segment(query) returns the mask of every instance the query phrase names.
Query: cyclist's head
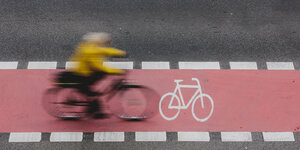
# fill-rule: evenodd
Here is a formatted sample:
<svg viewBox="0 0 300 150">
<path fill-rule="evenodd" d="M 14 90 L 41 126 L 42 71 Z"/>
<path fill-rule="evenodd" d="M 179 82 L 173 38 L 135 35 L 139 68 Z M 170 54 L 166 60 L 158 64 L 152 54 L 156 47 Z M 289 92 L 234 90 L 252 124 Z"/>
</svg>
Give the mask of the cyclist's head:
<svg viewBox="0 0 300 150">
<path fill-rule="evenodd" d="M 86 34 L 82 37 L 82 40 L 85 42 L 91 43 L 94 43 L 102 45 L 110 44 L 111 40 L 111 35 L 109 33 L 101 32 L 91 32 Z"/>
</svg>

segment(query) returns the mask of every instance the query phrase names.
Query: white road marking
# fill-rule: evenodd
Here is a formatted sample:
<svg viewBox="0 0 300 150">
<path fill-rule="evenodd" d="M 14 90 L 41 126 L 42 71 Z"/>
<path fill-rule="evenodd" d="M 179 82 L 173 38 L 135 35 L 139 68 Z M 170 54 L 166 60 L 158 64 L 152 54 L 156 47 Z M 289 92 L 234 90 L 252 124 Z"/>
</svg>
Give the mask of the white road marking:
<svg viewBox="0 0 300 150">
<path fill-rule="evenodd" d="M 94 135 L 94 141 L 97 142 L 123 142 L 125 138 L 124 136 L 124 132 L 95 132 Z"/>
<path fill-rule="evenodd" d="M 170 67 L 169 62 L 142 62 L 142 69 L 170 69 Z"/>
<path fill-rule="evenodd" d="M 257 63 L 255 62 L 230 62 L 230 68 L 233 69 L 242 69 L 257 70 Z"/>
<path fill-rule="evenodd" d="M 278 141 L 295 141 L 294 135 L 293 132 L 263 132 L 263 135 L 264 141 L 270 142 L 273 141 L 271 142 Z"/>
<path fill-rule="evenodd" d="M 18 63 L 17 61 L 13 61 L 9 62 L 0 62 L 0 69 L 17 69 Z"/>
<path fill-rule="evenodd" d="M 251 132 L 221 132 L 221 138 L 223 142 L 247 142 L 252 141 L 252 137 Z"/>
<path fill-rule="evenodd" d="M 179 69 L 220 69 L 220 65 L 219 62 L 179 62 Z"/>
<path fill-rule="evenodd" d="M 83 138 L 83 132 L 52 132 L 50 136 L 50 142 L 81 142 Z"/>
<path fill-rule="evenodd" d="M 40 142 L 41 140 L 41 132 L 12 132 L 11 134 L 10 132 L 9 141 L 10 142 Z"/>
<path fill-rule="evenodd" d="M 28 64 L 28 69 L 56 69 L 57 65 L 57 62 L 47 62 L 39 61 L 41 62 L 35 61 L 37 62 L 30 61 Z"/>
<path fill-rule="evenodd" d="M 138 141 L 166 141 L 166 132 L 135 132 L 135 140 Z"/>
<path fill-rule="evenodd" d="M 209 132 L 178 132 L 178 141 L 202 141 L 209 142 L 210 140 Z"/>
<path fill-rule="evenodd" d="M 270 70 L 294 70 L 294 67 L 293 62 L 267 62 L 267 68 Z"/>
<path fill-rule="evenodd" d="M 66 62 L 65 68 L 68 69 L 70 69 L 77 65 L 77 62 L 67 61 L 69 62 Z"/>
<path fill-rule="evenodd" d="M 105 65 L 113 67 L 120 69 L 133 69 L 133 62 L 104 62 L 104 66 Z"/>
</svg>

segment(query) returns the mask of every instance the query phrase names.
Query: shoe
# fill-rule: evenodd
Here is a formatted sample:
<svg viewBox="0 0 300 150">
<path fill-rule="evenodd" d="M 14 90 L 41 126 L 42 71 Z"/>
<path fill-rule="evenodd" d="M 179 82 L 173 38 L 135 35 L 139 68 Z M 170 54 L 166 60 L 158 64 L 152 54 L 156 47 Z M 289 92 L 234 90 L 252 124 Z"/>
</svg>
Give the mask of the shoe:
<svg viewBox="0 0 300 150">
<path fill-rule="evenodd" d="M 101 113 L 98 113 L 94 114 L 93 118 L 96 119 L 104 119 L 109 118 L 109 114 Z"/>
<path fill-rule="evenodd" d="M 90 114 L 100 111 L 100 109 L 99 104 L 97 100 L 91 100 L 89 104 L 89 106 L 87 112 Z"/>
</svg>

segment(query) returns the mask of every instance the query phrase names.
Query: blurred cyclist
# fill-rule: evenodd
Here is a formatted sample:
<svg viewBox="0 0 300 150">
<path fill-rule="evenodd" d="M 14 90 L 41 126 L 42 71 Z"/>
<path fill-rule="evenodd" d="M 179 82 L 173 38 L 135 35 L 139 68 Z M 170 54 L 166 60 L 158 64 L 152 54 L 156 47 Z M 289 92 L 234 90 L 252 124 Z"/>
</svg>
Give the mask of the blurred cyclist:
<svg viewBox="0 0 300 150">
<path fill-rule="evenodd" d="M 113 56 L 124 56 L 125 52 L 124 51 L 109 47 L 111 42 L 111 38 L 110 34 L 106 33 L 101 33 L 91 32 L 83 36 L 82 41 L 77 48 L 70 60 L 78 63 L 75 66 L 71 68 L 69 72 L 65 72 L 61 74 L 58 80 L 59 84 L 63 85 L 65 83 L 75 83 L 73 82 L 80 83 L 76 86 L 72 86 L 78 89 L 82 93 L 89 97 L 88 99 L 92 102 L 92 106 L 89 111 L 91 113 L 95 113 L 94 118 L 107 118 L 107 114 L 101 113 L 101 105 L 98 104 L 98 100 L 92 97 L 102 94 L 94 91 L 93 92 L 91 87 L 98 81 L 104 78 L 108 74 L 124 74 L 124 70 L 109 67 L 103 65 L 103 62 L 107 60 L 108 57 Z"/>
</svg>

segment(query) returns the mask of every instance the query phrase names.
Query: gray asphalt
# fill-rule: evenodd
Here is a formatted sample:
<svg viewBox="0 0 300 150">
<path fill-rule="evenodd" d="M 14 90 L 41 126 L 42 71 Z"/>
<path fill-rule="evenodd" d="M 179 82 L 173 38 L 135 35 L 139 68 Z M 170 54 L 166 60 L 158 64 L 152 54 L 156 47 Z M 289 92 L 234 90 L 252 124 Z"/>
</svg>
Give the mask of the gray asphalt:
<svg viewBox="0 0 300 150">
<path fill-rule="evenodd" d="M 66 62 L 83 34 L 92 31 L 104 31 L 112 33 L 114 41 L 113 46 L 127 51 L 131 59 L 135 61 L 169 61 L 173 62 L 182 61 L 218 61 L 222 62 L 235 61 L 255 61 L 259 62 L 274 61 L 288 61 L 299 62 L 300 52 L 300 0 L 150 0 L 146 1 L 138 0 L 43 0 L 0 0 L 0 61 L 17 61 L 21 62 L 34 61 L 53 61 Z M 262 140 L 243 143 L 224 143 L 219 140 L 206 143 L 180 142 L 171 141 L 165 142 L 152 142 L 148 143 L 128 141 L 123 143 L 95 143 L 87 141 L 80 143 L 52 143 L 45 141 L 38 143 L 9 143 L 1 137 L 1 149 L 97 149 L 101 148 L 112 149 L 242 149 L 299 149 L 300 142 L 263 142 Z"/>
<path fill-rule="evenodd" d="M 139 61 L 178 61 L 182 60 L 207 61 L 297 61 L 300 56 L 300 0 L 294 0 L 170 0 L 152 0 L 148 1 L 134 0 L 87 0 L 83 1 L 75 0 L 33 0 L 29 1 L 23 0 L 0 0 L 0 44 L 1 50 L 0 61 L 34 61 L 43 60 L 66 61 L 83 34 L 90 31 L 105 31 L 113 34 L 114 42 L 114 47 L 126 50 L 132 59 Z"/>
</svg>

